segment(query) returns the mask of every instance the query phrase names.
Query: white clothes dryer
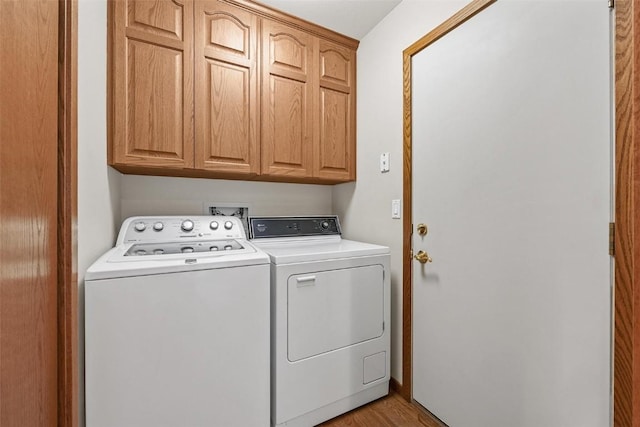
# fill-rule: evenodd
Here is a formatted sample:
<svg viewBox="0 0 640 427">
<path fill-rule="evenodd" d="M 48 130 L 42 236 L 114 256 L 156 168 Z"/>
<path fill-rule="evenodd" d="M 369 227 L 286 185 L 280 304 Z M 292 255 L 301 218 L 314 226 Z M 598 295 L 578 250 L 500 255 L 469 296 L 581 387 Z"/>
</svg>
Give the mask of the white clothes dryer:
<svg viewBox="0 0 640 427">
<path fill-rule="evenodd" d="M 247 241 L 241 222 L 235 217 L 165 217 L 131 217 L 123 223 L 115 246 L 91 266 L 85 275 L 85 344 L 86 422 L 88 427 L 139 427 L 268 426 L 270 417 L 269 332 L 269 257 Z"/>
<path fill-rule="evenodd" d="M 309 427 L 327 420 L 387 394 L 390 380 L 390 255 L 387 247 L 342 239 L 339 222 L 336 216 L 318 217 L 270 217 L 250 218 L 250 228 L 254 244 L 269 254 L 271 261 L 271 376 L 271 409 L 272 425 Z"/>
</svg>

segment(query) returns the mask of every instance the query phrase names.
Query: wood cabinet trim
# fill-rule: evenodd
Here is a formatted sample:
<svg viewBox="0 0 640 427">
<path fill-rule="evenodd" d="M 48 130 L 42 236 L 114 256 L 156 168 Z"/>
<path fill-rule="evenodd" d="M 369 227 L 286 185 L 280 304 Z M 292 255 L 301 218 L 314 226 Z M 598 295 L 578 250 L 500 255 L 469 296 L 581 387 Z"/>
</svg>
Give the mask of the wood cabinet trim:
<svg viewBox="0 0 640 427">
<path fill-rule="evenodd" d="M 138 29 L 132 28 L 125 28 L 125 34 L 127 39 L 146 43 L 154 45 L 179 51 L 183 51 L 183 45 L 186 43 L 180 40 L 168 38 L 154 34 L 146 33 Z"/>
<path fill-rule="evenodd" d="M 125 75 L 124 62 L 124 56 L 116 53 L 123 52 L 125 42 L 124 38 L 119 36 L 124 30 L 124 19 L 118 17 L 124 16 L 124 9 L 125 5 L 123 2 L 111 0 L 108 4 L 107 16 L 108 34 L 108 66 L 107 99 L 108 106 L 107 111 L 108 130 L 107 134 L 108 154 L 108 163 L 113 164 L 121 160 L 119 154 L 116 149 L 117 141 L 124 140 L 125 126 L 124 115 L 118 112 L 118 98 L 117 94 L 123 93 L 124 89 L 123 79 L 117 77 Z"/>
<path fill-rule="evenodd" d="M 272 182 L 295 183 L 329 185 L 344 183 L 345 179 L 327 177 L 259 174 L 248 174 L 231 171 L 215 171 L 211 170 L 179 168 L 171 169 L 161 166 L 121 164 L 114 164 L 113 167 L 122 173 L 129 174 L 155 176 L 178 177 L 204 178 L 217 179 L 239 180 L 257 182 Z"/>
<path fill-rule="evenodd" d="M 352 49 L 357 49 L 359 44 L 358 40 L 352 38 L 313 23 L 267 6 L 257 2 L 246 0 L 217 0 L 246 9 L 264 18 L 287 25 L 298 30 L 308 33 L 321 38 L 326 39 L 345 46 Z"/>
</svg>

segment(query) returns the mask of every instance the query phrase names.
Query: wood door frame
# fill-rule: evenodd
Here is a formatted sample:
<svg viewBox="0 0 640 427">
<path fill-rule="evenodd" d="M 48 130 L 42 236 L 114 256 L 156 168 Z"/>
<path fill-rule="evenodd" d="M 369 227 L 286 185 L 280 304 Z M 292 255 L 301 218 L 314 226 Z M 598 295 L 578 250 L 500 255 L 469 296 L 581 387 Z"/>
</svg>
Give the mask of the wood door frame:
<svg viewBox="0 0 640 427">
<path fill-rule="evenodd" d="M 613 380 L 614 398 L 614 426 L 640 427 L 640 233 L 640 200 L 640 16 L 640 4 L 633 0 L 617 0 L 615 6 L 615 189 L 615 256 L 613 356 L 614 374 Z"/>
<path fill-rule="evenodd" d="M 77 274 L 77 89 L 77 51 L 78 5 L 77 0 L 59 0 L 58 45 L 58 191 L 57 215 L 58 219 L 57 230 L 58 235 L 57 330 L 58 354 L 57 358 L 58 382 L 58 426 L 67 427 L 77 427 L 79 414 L 78 395 L 78 297 Z"/>
<path fill-rule="evenodd" d="M 613 405 L 614 427 L 640 427 L 640 2 L 636 0 L 617 0 L 615 4 L 615 178 L 615 237 L 614 298 L 613 361 L 614 369 L 613 382 L 614 396 Z M 403 322 L 402 385 L 398 387 L 399 393 L 408 400 L 412 400 L 412 164 L 412 83 L 411 65 L 412 57 L 434 42 L 495 2 L 497 0 L 474 0 L 447 20 L 403 51 L 403 196 L 404 200 L 403 229 Z"/>
</svg>

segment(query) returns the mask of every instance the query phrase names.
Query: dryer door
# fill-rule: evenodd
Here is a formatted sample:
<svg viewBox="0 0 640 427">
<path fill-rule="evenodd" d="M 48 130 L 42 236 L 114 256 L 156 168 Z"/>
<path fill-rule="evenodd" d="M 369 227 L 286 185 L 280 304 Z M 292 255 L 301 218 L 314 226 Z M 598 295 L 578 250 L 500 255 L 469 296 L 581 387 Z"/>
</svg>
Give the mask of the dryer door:
<svg viewBox="0 0 640 427">
<path fill-rule="evenodd" d="M 288 360 L 293 362 L 376 338 L 383 334 L 384 326 L 384 315 L 383 268 L 380 264 L 359 267 L 324 271 L 293 275 L 288 278 Z"/>
</svg>

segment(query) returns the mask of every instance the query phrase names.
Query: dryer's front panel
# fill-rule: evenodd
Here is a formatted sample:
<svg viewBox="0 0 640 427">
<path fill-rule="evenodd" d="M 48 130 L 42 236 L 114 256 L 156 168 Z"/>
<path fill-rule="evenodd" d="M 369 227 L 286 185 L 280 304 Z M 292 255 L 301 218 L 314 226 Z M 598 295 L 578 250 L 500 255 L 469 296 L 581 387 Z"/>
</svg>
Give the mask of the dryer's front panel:
<svg viewBox="0 0 640 427">
<path fill-rule="evenodd" d="M 290 362 L 294 362 L 380 337 L 384 331 L 384 277 L 382 265 L 370 265 L 358 267 L 291 275 L 288 279 L 287 288 L 287 328 L 288 342 L 287 357 Z"/>
</svg>

